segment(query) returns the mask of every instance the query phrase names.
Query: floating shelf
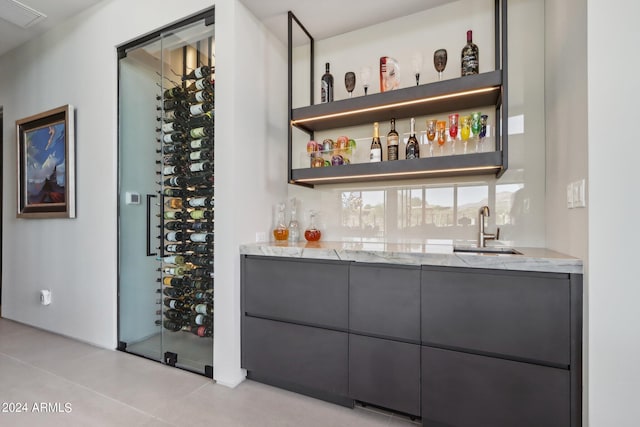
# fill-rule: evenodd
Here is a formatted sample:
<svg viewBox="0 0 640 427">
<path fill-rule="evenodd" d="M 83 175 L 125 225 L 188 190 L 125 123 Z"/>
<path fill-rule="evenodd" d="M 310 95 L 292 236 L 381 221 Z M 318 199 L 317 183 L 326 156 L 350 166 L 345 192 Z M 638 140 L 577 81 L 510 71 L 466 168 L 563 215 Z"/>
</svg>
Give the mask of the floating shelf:
<svg viewBox="0 0 640 427">
<path fill-rule="evenodd" d="M 355 122 L 368 123 L 387 121 L 391 118 L 399 119 L 460 110 L 499 105 L 502 93 L 502 71 L 494 71 L 485 73 L 400 89 L 299 108 L 292 110 L 292 125 L 310 132 L 350 126 Z"/>
</svg>

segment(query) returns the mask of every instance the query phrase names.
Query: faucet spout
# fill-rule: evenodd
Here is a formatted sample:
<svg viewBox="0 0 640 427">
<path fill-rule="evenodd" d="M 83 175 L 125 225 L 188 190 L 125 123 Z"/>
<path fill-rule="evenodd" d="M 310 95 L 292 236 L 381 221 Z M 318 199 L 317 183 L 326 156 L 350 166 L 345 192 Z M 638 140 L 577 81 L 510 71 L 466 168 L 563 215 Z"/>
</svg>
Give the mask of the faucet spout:
<svg viewBox="0 0 640 427">
<path fill-rule="evenodd" d="M 499 229 L 498 227 L 495 234 L 489 234 L 485 232 L 485 217 L 490 217 L 490 212 L 489 207 L 485 205 L 479 209 L 479 213 L 478 222 L 479 226 L 478 243 L 478 247 L 486 247 L 486 240 L 499 240 Z"/>
</svg>

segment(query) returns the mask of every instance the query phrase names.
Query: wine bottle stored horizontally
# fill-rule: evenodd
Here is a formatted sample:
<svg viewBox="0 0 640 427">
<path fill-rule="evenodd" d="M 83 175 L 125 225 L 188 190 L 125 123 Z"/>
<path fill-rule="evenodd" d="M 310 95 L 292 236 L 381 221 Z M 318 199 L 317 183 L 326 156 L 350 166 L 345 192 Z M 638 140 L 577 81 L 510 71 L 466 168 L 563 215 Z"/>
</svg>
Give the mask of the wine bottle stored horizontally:
<svg viewBox="0 0 640 427">
<path fill-rule="evenodd" d="M 192 163 L 188 166 L 190 171 L 195 173 L 196 172 L 208 171 L 213 169 L 213 164 L 209 161 L 202 161 L 204 162 Z"/>
<path fill-rule="evenodd" d="M 472 38 L 472 30 L 467 30 L 467 44 L 463 48 L 461 54 L 461 75 L 464 76 L 471 75 L 479 73 L 479 50 L 477 45 L 473 43 Z"/>
<path fill-rule="evenodd" d="M 189 85 L 186 88 L 187 91 L 191 91 L 210 90 L 213 88 L 213 83 L 209 77 L 208 76 L 200 79 L 196 80 L 195 80 Z"/>
<path fill-rule="evenodd" d="M 330 72 L 330 63 L 327 62 L 325 65 L 325 73 L 321 79 L 321 102 L 323 103 L 332 102 L 334 97 L 334 80 L 332 75 Z"/>
<path fill-rule="evenodd" d="M 212 110 L 214 105 L 210 102 L 202 102 L 204 103 L 191 105 L 189 108 L 189 110 L 192 116 L 196 116 L 204 114 Z"/>
<path fill-rule="evenodd" d="M 420 157 L 419 143 L 416 137 L 415 130 L 415 119 L 411 117 L 410 124 L 410 136 L 407 142 L 406 149 L 406 159 L 416 159 Z"/>
<path fill-rule="evenodd" d="M 370 148 L 370 162 L 378 162 L 382 161 L 382 148 L 379 136 L 379 123 L 375 122 L 374 124 L 373 137 Z"/>
<path fill-rule="evenodd" d="M 387 135 L 387 160 L 398 160 L 399 142 L 399 135 L 395 128 L 395 119 L 391 119 L 391 128 Z"/>
<path fill-rule="evenodd" d="M 213 142 L 211 138 L 212 137 L 205 137 L 198 139 L 194 139 L 189 142 L 189 147 L 192 149 L 199 149 L 204 148 L 213 147 Z"/>
<path fill-rule="evenodd" d="M 183 82 L 185 80 L 201 79 L 210 75 L 212 70 L 210 69 L 212 68 L 206 65 L 202 66 L 198 67 L 193 70 L 182 77 Z"/>
<path fill-rule="evenodd" d="M 177 86 L 170 88 L 166 89 L 163 93 L 163 98 L 168 99 L 180 98 L 184 96 L 184 92 L 183 88 L 179 86 Z"/>
<path fill-rule="evenodd" d="M 199 90 L 201 91 L 193 92 L 189 93 L 188 98 L 187 96 L 187 101 L 193 104 L 194 103 L 201 103 L 213 100 L 214 97 L 213 92 L 206 90 Z"/>
</svg>

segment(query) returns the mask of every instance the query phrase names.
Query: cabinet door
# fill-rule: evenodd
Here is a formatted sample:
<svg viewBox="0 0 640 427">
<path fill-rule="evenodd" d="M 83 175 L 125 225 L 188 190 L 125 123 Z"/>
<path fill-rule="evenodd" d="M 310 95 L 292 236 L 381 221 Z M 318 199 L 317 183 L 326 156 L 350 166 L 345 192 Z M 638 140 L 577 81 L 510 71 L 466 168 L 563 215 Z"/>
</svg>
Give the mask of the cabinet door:
<svg viewBox="0 0 640 427">
<path fill-rule="evenodd" d="M 420 349 L 419 345 L 350 334 L 349 343 L 349 397 L 358 400 L 413 415 L 420 416 Z"/>
<path fill-rule="evenodd" d="M 349 327 L 351 331 L 383 337 L 411 341 L 419 343 L 420 339 L 420 275 L 421 271 L 419 267 L 386 266 L 373 264 L 361 264 L 353 263 L 350 268 L 349 291 Z"/>
<path fill-rule="evenodd" d="M 242 367 L 260 374 L 273 380 L 282 381 L 339 396 L 347 396 L 348 388 L 348 334 L 346 333 L 250 317 L 246 316 L 243 323 L 242 344 Z"/>
<path fill-rule="evenodd" d="M 471 354 L 433 348 L 422 346 L 422 417 L 424 426 L 443 426 L 468 427 L 489 426 L 512 427 L 566 427 L 570 425 L 569 384 L 569 371 L 561 369 Z"/>
<path fill-rule="evenodd" d="M 435 269 L 423 267 L 422 284 L 422 343 L 431 345 L 465 349 L 503 355 L 565 366 L 570 364 L 570 287 L 566 274 L 506 272 L 474 269 Z"/>
<path fill-rule="evenodd" d="M 260 257 L 248 257 L 243 257 L 244 263 L 242 279 L 243 287 L 244 312 L 252 315 L 346 330 L 348 325 L 348 263 L 340 262 Z"/>
</svg>

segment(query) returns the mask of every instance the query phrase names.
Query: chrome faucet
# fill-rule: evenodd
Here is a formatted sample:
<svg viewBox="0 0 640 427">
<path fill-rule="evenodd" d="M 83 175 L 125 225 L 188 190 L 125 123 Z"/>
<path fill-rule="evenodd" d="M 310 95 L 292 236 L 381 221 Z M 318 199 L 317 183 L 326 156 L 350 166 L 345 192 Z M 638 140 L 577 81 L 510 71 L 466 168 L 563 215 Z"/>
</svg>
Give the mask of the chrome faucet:
<svg viewBox="0 0 640 427">
<path fill-rule="evenodd" d="M 479 211 L 479 216 L 478 220 L 479 224 L 478 247 L 482 248 L 486 246 L 486 240 L 499 240 L 499 234 L 500 230 L 498 227 L 495 234 L 491 234 L 485 233 L 485 218 L 490 216 L 489 206 L 482 206 Z"/>
</svg>

